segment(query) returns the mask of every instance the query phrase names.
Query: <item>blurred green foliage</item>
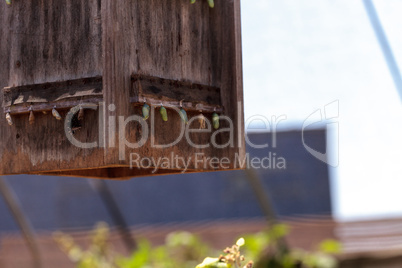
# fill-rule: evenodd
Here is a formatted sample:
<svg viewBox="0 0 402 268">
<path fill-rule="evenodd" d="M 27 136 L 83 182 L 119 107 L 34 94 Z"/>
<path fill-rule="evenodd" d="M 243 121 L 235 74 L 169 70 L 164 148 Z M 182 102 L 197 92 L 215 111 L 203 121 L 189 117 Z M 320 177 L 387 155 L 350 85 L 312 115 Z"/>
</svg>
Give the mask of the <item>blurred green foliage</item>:
<svg viewBox="0 0 402 268">
<path fill-rule="evenodd" d="M 336 268 L 338 265 L 337 261 L 333 254 L 341 253 L 341 245 L 336 240 L 326 240 L 319 244 L 315 252 L 310 252 L 300 249 L 287 249 L 282 246 L 289 231 L 289 227 L 282 224 L 278 224 L 267 230 L 254 234 L 243 236 L 247 242 L 245 245 L 244 250 L 245 255 L 254 260 L 256 260 L 254 267 L 259 268 Z"/>
<path fill-rule="evenodd" d="M 188 232 L 175 232 L 168 235 L 164 245 L 156 247 L 152 247 L 149 241 L 140 238 L 137 242 L 138 249 L 126 258 L 114 251 L 108 243 L 109 235 L 109 227 L 104 223 L 99 223 L 92 232 L 90 246 L 85 250 L 75 243 L 72 237 L 67 234 L 59 232 L 54 233 L 54 238 L 59 246 L 77 266 L 77 268 L 162 268 L 193 267 L 210 252 L 210 248 L 196 236 Z"/>
<path fill-rule="evenodd" d="M 116 255 L 110 248 L 108 243 L 109 233 L 109 229 L 106 223 L 98 223 L 91 235 L 91 243 L 88 249 L 84 250 L 78 245 L 75 242 L 72 237 L 66 234 L 59 232 L 54 233 L 53 237 L 63 251 L 67 254 L 71 261 L 77 264 L 77 268 L 105 268 L 118 267 L 114 265 Z"/>
<path fill-rule="evenodd" d="M 188 232 L 175 232 L 168 235 L 165 242 L 165 245 L 153 248 L 149 242 L 143 239 L 139 241 L 137 250 L 128 258 L 118 258 L 116 261 L 117 267 L 126 268 L 159 268 L 196 267 L 197 261 L 207 255 L 209 247 L 208 247 L 196 236 Z"/>
<path fill-rule="evenodd" d="M 233 268 L 248 267 L 265 268 L 337 268 L 337 262 L 333 254 L 339 253 L 341 249 L 340 244 L 333 240 L 326 240 L 317 246 L 316 252 L 309 252 L 299 249 L 285 249 L 282 243 L 289 231 L 288 226 L 280 224 L 275 225 L 265 231 L 254 234 L 247 235 L 239 239 L 236 244 L 229 248 L 226 248 L 220 256 L 218 251 L 213 250 L 204 243 L 195 235 L 188 232 L 173 232 L 166 237 L 165 244 L 161 246 L 153 247 L 149 241 L 140 238 L 137 242 L 137 250 L 127 257 L 115 252 L 109 242 L 109 227 L 104 223 L 99 223 L 92 232 L 90 246 L 86 249 L 81 248 L 68 234 L 58 232 L 54 233 L 54 239 L 60 247 L 76 265 L 77 268 L 199 268 L 212 268 L 216 267 Z M 244 264 L 245 256 L 250 260 L 254 260 L 254 264 L 250 261 Z M 239 251 L 241 247 L 244 257 Z M 219 256 L 215 258 L 205 256 Z M 204 260 L 200 265 L 201 260 Z"/>
</svg>

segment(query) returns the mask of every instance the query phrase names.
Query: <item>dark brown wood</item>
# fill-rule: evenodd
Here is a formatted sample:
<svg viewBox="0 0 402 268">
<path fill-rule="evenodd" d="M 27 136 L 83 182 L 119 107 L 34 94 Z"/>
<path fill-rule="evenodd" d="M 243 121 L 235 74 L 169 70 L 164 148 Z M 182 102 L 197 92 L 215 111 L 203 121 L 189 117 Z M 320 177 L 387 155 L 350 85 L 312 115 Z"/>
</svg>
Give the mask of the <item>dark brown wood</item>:
<svg viewBox="0 0 402 268">
<path fill-rule="evenodd" d="M 224 112 L 221 103 L 220 89 L 216 87 L 194 83 L 187 81 L 180 81 L 136 74 L 132 76 L 132 88 L 130 97 L 130 101 L 138 105 L 142 105 L 145 103 L 152 105 L 159 106 L 162 104 L 166 107 L 182 107 L 188 111 L 207 112 Z"/>
<path fill-rule="evenodd" d="M 95 77 L 93 78 L 87 78 L 50 83 L 20 86 L 18 87 L 7 87 L 2 89 L 3 97 L 3 104 L 4 112 L 13 114 L 20 113 L 26 113 L 30 111 L 44 111 L 53 109 L 54 107 L 59 108 L 70 108 L 80 104 L 81 103 L 98 103 L 103 101 L 102 82 L 102 77 Z"/>
<path fill-rule="evenodd" d="M 86 169 L 76 170 L 66 170 L 46 172 L 35 173 L 36 175 L 57 176 L 81 177 L 90 178 L 113 179 L 124 180 L 129 179 L 133 177 L 148 176 L 152 176 L 177 174 L 181 174 L 181 170 L 164 169 L 154 172 L 154 168 L 146 169 L 132 169 L 126 166 L 117 166 L 115 167 L 102 167 L 90 170 Z M 197 172 L 198 171 L 190 170 L 187 173 Z"/>
<path fill-rule="evenodd" d="M 102 75 L 102 48 L 100 0 L 91 0 L 85 1 L 71 0 L 35 1 L 14 1 L 11 6 L 2 5 L 1 16 L 6 15 L 9 19 L 4 27 L 9 34 L 8 51 L 10 58 L 6 71 L 9 75 L 7 86 L 11 87 L 25 85 L 71 80 L 81 78 L 98 76 Z"/>
<path fill-rule="evenodd" d="M 191 160 L 188 172 L 220 170 L 213 167 L 198 165 L 194 159 L 195 153 L 203 153 L 203 159 L 228 157 L 231 161 L 228 169 L 236 169 L 235 160 L 245 156 L 243 110 L 240 13 L 240 0 L 226 0 L 216 1 L 215 8 L 210 9 L 205 1 L 198 1 L 192 5 L 182 0 L 87 0 L 71 0 L 35 1 L 14 1 L 10 7 L 0 3 L 0 88 L 7 88 L 18 97 L 0 94 L 0 101 L 14 112 L 27 112 L 31 104 L 34 109 L 49 109 L 54 101 L 66 108 L 73 106 L 82 95 L 89 96 L 86 102 L 103 101 L 96 110 L 86 112 L 81 128 L 74 136 L 81 142 L 97 142 L 97 146 L 89 149 L 75 147 L 67 139 L 62 122 L 54 119 L 49 114 L 35 113 L 35 124 L 29 125 L 28 114 L 13 114 L 14 126 L 8 126 L 5 117 L 0 117 L 0 157 L 0 174 L 51 174 L 115 178 L 154 175 L 152 166 L 148 169 L 129 169 L 130 154 L 135 153 L 144 157 L 159 158 L 172 153 Z M 180 94 L 184 95 L 183 107 L 189 108 L 189 119 L 199 115 L 199 111 L 190 107 L 204 106 L 201 110 L 208 112 L 215 110 L 233 120 L 234 140 L 228 147 L 220 148 L 211 146 L 200 149 L 194 148 L 184 138 L 171 148 L 155 148 L 152 143 L 161 145 L 170 143 L 176 139 L 182 126 L 182 121 L 173 109 L 168 109 L 169 122 L 163 122 L 159 115 L 151 115 L 148 123 L 154 122 L 154 132 L 143 145 L 137 148 L 130 148 L 122 144 L 121 137 L 132 143 L 138 142 L 145 131 L 139 122 L 134 121 L 127 124 L 124 133 L 110 130 L 122 123 L 118 119 L 141 114 L 141 109 L 131 102 L 142 102 L 144 97 L 155 105 L 162 100 L 169 106 L 179 106 Z M 94 88 L 86 87 L 76 91 L 78 95 L 68 99 L 68 89 L 57 88 L 62 92 L 40 100 L 48 94 L 36 88 L 41 85 L 80 81 L 89 77 L 102 77 L 102 95 Z M 189 133 L 190 140 L 198 144 L 210 144 L 213 134 L 219 144 L 226 144 L 231 138 L 231 133 L 217 130 L 201 133 Z M 174 93 L 170 86 L 162 87 L 164 94 L 150 93 L 152 85 L 160 89 L 161 81 L 181 81 L 179 92 Z M 159 77 L 159 81 L 140 82 L 143 94 L 138 94 L 140 89 L 133 87 L 132 74 L 139 74 L 143 77 Z M 156 174 L 179 173 L 181 168 L 164 168 Z M 198 129 L 200 125 L 196 121 L 187 128 Z M 221 129 L 229 127 L 227 121 L 221 121 Z M 35 88 L 35 94 L 28 93 L 28 88 Z M 64 119 L 68 110 L 60 112 Z M 35 96 L 33 101 L 28 101 L 30 96 Z M 15 104 L 20 96 L 23 100 Z"/>
<path fill-rule="evenodd" d="M 102 76 L 102 37 L 100 1 L 96 0 L 81 1 L 73 0 L 35 1 L 13 1 L 11 6 L 0 3 L 0 21 L 3 25 L 0 29 L 0 88 L 9 87 L 15 87 Z M 63 126 L 63 121 L 56 120 L 49 114 L 35 113 L 35 123 L 29 126 L 28 115 L 13 115 L 14 126 L 8 126 L 4 115 L 0 117 L 0 161 L 0 174 L 9 174 L 32 173 L 38 171 L 96 167 L 100 165 L 104 165 L 102 148 L 83 149 L 72 146 L 66 137 Z M 81 129 L 76 135 L 77 139 L 83 142 L 98 140 L 99 116 L 93 111 L 84 113 L 86 118 Z M 64 119 L 66 111 L 59 111 Z M 3 103 L 3 95 L 0 93 L 0 102 Z"/>
<path fill-rule="evenodd" d="M 241 78 L 234 77 L 241 72 L 241 48 L 235 43 L 240 37 L 240 27 L 235 28 L 239 6 L 239 1 L 219 1 L 213 10 L 200 2 L 193 5 L 188 5 L 182 1 L 139 1 L 133 2 L 129 0 L 117 2 L 104 0 L 105 4 L 102 16 L 104 20 L 104 38 L 109 37 L 104 44 L 105 56 L 104 69 L 113 70 L 104 77 L 106 101 L 111 104 L 119 103 L 115 114 L 131 114 L 140 112 L 125 101 L 130 98 L 130 87 L 127 83 L 132 73 L 139 73 L 150 76 L 183 81 L 190 80 L 195 83 L 221 88 L 222 107 L 225 107 L 225 115 L 231 118 L 235 123 L 235 143 L 232 147 L 195 149 L 183 140 L 168 151 L 161 149 L 153 148 L 149 142 L 135 150 L 127 150 L 123 156 L 123 160 L 116 159 L 117 153 L 106 154 L 111 157 L 110 161 L 126 166 L 131 152 L 135 152 L 148 157 L 158 158 L 171 152 L 178 154 L 187 159 L 191 159 L 190 168 L 200 171 L 214 170 L 209 167 L 197 166 L 194 160 L 194 153 L 203 153 L 205 158 L 216 157 L 229 157 L 231 161 L 231 168 L 235 168 L 235 156 L 243 157 L 244 150 L 242 114 L 242 89 Z M 169 123 L 163 122 L 159 117 L 155 117 L 155 126 L 156 132 L 154 137 L 156 144 L 165 144 L 173 141 L 178 136 L 181 122 L 179 117 L 168 111 Z M 212 133 L 198 133 L 190 136 L 196 144 L 206 144 L 210 142 Z M 135 141 L 139 139 L 138 135 L 142 130 L 138 124 L 133 123 L 132 129 L 127 129 L 125 135 L 128 140 Z M 218 139 L 223 145 L 230 138 L 228 133 L 218 133 Z M 121 7 L 131 3 L 133 8 L 121 10 Z M 127 36 L 136 41 L 127 42 Z M 106 140 L 114 140 L 118 139 L 110 136 Z M 118 29 L 112 25 L 119 25 Z M 223 122 L 223 127 L 228 126 Z M 119 91 L 113 90 L 119 87 Z"/>
</svg>

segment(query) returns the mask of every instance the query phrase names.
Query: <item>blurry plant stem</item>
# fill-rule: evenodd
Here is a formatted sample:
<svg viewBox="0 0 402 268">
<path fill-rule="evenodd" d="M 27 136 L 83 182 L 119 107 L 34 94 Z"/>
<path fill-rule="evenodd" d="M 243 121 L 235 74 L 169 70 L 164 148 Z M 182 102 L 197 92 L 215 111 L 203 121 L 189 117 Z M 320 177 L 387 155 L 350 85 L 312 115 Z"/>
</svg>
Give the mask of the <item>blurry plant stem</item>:
<svg viewBox="0 0 402 268">
<path fill-rule="evenodd" d="M 275 213 L 272 207 L 272 204 L 267 192 L 264 190 L 264 186 L 261 180 L 259 175 L 255 169 L 250 168 L 246 168 L 245 171 L 246 177 L 253 191 L 262 210 L 270 227 L 275 226 L 273 225 L 279 224 Z M 281 253 L 285 253 L 290 252 L 285 239 L 282 237 L 278 239 L 278 248 Z"/>
<path fill-rule="evenodd" d="M 129 252 L 133 252 L 138 248 L 136 241 L 132 236 L 127 224 L 121 211 L 112 193 L 107 184 L 104 180 L 95 179 L 90 181 L 91 186 L 100 194 L 100 196 L 112 219 L 117 226 L 121 236 Z"/>
<path fill-rule="evenodd" d="M 34 233 L 28 219 L 25 216 L 18 202 L 18 198 L 15 194 L 7 184 L 3 177 L 0 177 L 0 193 L 3 197 L 5 201 L 21 231 L 25 239 L 33 259 L 33 263 L 35 268 L 42 268 L 41 259 L 39 249 L 34 236 Z"/>
</svg>

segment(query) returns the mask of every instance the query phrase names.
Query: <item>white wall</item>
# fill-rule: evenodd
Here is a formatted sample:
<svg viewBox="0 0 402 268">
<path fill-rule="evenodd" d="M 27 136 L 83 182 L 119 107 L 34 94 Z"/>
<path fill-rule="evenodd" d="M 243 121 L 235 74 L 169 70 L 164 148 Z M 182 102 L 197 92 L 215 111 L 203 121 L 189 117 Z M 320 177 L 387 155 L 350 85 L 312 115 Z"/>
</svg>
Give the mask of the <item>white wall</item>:
<svg viewBox="0 0 402 268">
<path fill-rule="evenodd" d="M 305 0 L 242 0 L 243 46 L 245 105 L 246 120 L 252 116 L 258 114 L 271 118 L 272 115 L 287 115 L 287 120 L 278 124 L 282 129 L 291 128 L 300 128 L 304 120 L 313 112 L 334 101 L 339 100 L 339 117 L 335 121 L 339 121 L 339 166 L 331 170 L 335 216 L 342 219 L 402 215 L 402 110 L 401 103 L 381 50 L 361 0 Z M 374 2 L 401 70 L 402 68 L 402 0 L 376 0 Z M 329 135 L 333 142 L 337 137 L 336 132 Z M 330 147 L 331 152 L 335 152 L 336 148 Z"/>
</svg>

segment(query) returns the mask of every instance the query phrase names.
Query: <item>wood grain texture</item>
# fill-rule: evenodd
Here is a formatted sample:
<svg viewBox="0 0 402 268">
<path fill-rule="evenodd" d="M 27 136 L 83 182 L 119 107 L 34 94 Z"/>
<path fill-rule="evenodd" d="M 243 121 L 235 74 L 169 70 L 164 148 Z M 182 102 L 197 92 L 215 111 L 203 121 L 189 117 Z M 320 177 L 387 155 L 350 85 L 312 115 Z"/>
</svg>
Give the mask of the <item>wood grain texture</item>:
<svg viewBox="0 0 402 268">
<path fill-rule="evenodd" d="M 203 113 L 222 112 L 224 110 L 222 106 L 220 88 L 185 81 L 166 79 L 155 77 L 140 75 L 132 75 L 132 85 L 130 95 L 130 101 L 137 105 L 143 105 L 143 103 L 159 106 L 163 104 L 164 107 L 182 107 L 188 111 L 202 111 Z"/>
<path fill-rule="evenodd" d="M 10 39 L 9 81 L 7 86 L 16 86 L 68 80 L 86 77 L 100 76 L 102 73 L 101 36 L 100 0 L 81 1 L 77 0 L 33 0 L 31 1 L 15 1 L 7 11 L 11 13 L 10 22 L 6 27 L 9 31 Z"/>
<path fill-rule="evenodd" d="M 31 1 L 13 1 L 11 6 L 0 3 L 0 20 L 2 24 L 0 28 L 0 88 L 11 87 L 17 87 L 100 76 L 102 75 L 102 42 L 100 8 L 100 1 L 94 0 L 85 1 L 75 0 L 48 0 L 44 1 L 35 0 Z M 30 126 L 27 114 L 12 116 L 14 125 L 8 127 L 4 116 L 0 116 L 0 158 L 0 174 L 10 174 L 29 173 L 37 171 L 95 167 L 103 164 L 103 149 L 82 149 L 72 146 L 65 136 L 63 121 L 55 120 L 51 114 L 35 113 L 35 123 Z M 83 142 L 90 142 L 98 140 L 98 116 L 95 111 L 88 111 L 86 115 L 86 119 L 81 130 L 76 134 L 76 138 Z M 60 111 L 64 119 L 67 111 Z M 1 93 L 0 102 L 3 103 L 3 97 Z"/>
<path fill-rule="evenodd" d="M 50 110 L 55 107 L 60 108 L 71 108 L 84 102 L 91 102 L 97 104 L 103 101 L 102 82 L 102 77 L 93 77 L 89 78 L 70 80 L 61 82 L 47 83 L 14 87 L 7 87 L 2 89 L 3 99 L 3 104 L 4 112 L 10 112 L 11 114 L 29 112 L 30 110 L 37 111 L 43 111 Z"/>
<path fill-rule="evenodd" d="M 231 168 L 235 168 L 235 156 L 244 157 L 242 105 L 242 88 L 241 49 L 236 42 L 240 42 L 240 32 L 239 1 L 219 1 L 213 10 L 201 1 L 190 6 L 186 1 L 176 0 L 163 1 L 151 0 L 133 1 L 127 0 L 116 2 L 104 0 L 102 16 L 104 20 L 104 50 L 105 54 L 104 69 L 109 71 L 104 77 L 105 100 L 110 104 L 117 104 L 116 115 L 140 114 L 139 110 L 131 106 L 125 100 L 130 98 L 130 88 L 128 82 L 132 73 L 175 80 L 189 80 L 193 82 L 221 88 L 221 101 L 226 110 L 224 114 L 233 120 L 235 129 L 233 146 L 221 149 L 210 146 L 202 149 L 193 148 L 184 138 L 172 148 L 164 149 L 157 149 L 151 146 L 152 139 L 157 144 L 167 144 L 174 141 L 179 136 L 181 128 L 180 118 L 172 111 L 168 111 L 169 122 L 163 122 L 159 116 L 151 117 L 151 122 L 155 122 L 155 133 L 151 135 L 151 139 L 141 147 L 131 150 L 126 150 L 124 156 L 117 160 L 117 152 L 107 154 L 108 161 L 121 165 L 127 165 L 130 153 L 137 153 L 144 156 L 156 159 L 173 153 L 191 161 L 190 169 L 202 171 L 214 170 L 214 168 L 197 164 L 194 158 L 195 154 L 202 153 L 204 159 L 215 157 L 229 157 L 231 161 Z M 123 135 L 129 140 L 136 143 L 144 132 L 140 125 L 133 122 Z M 209 144 L 214 131 L 207 133 L 190 134 L 191 141 L 198 144 Z M 225 144 L 230 140 L 229 132 L 221 132 L 217 134 L 218 144 Z M 115 137 L 109 136 L 107 140 L 118 140 L 117 133 Z M 190 128 L 200 128 L 196 123 Z M 222 121 L 222 127 L 229 126 Z M 122 6 L 132 6 L 123 10 Z M 112 151 L 117 148 L 107 148 Z"/>
<path fill-rule="evenodd" d="M 72 175 L 91 177 L 108 177 L 112 178 L 151 175 L 152 165 L 146 170 L 130 169 L 130 154 L 134 153 L 144 157 L 156 159 L 174 154 L 190 161 L 189 172 L 218 170 L 219 168 L 197 164 L 194 154 L 201 153 L 203 160 L 213 157 L 228 157 L 230 161 L 229 169 L 239 168 L 235 164 L 236 156 L 241 158 L 245 155 L 242 84 L 240 0 L 218 0 L 212 10 L 204 0 L 191 5 L 185 0 L 92 0 L 88 1 L 72 0 L 27 1 L 17 1 L 10 7 L 0 5 L 0 22 L 10 27 L 0 27 L 1 42 L 0 87 L 15 87 L 78 79 L 86 77 L 102 76 L 103 98 L 102 110 L 86 112 L 82 128 L 74 135 L 82 142 L 98 141 L 98 148 L 82 149 L 74 146 L 66 139 L 62 123 L 46 115 L 35 115 L 35 124 L 29 125 L 27 115 L 14 116 L 15 126 L 7 127 L 4 117 L 0 117 L 1 158 L 0 173 L 5 174 L 22 173 Z M 164 122 L 152 108 L 149 123 L 154 122 L 154 126 L 144 130 L 139 121 L 129 122 L 122 133 L 110 131 L 112 126 L 120 125 L 119 117 L 125 119 L 133 115 L 140 115 L 141 111 L 130 102 L 132 95 L 132 73 L 178 81 L 188 81 L 192 83 L 220 89 L 220 102 L 224 110 L 221 115 L 229 117 L 233 122 L 233 144 L 225 148 L 194 148 L 183 138 L 175 146 L 167 148 L 155 148 L 152 143 L 162 145 L 172 143 L 180 134 L 183 124 L 176 112 L 168 109 L 168 122 Z M 189 134 L 191 141 L 197 144 L 210 144 L 212 137 L 216 138 L 218 144 L 226 144 L 232 136 L 217 129 L 209 132 Z M 150 134 L 146 142 L 138 148 L 125 147 L 122 154 L 121 137 L 133 144 L 140 140 L 148 129 Z M 181 172 L 180 167 L 170 166 L 158 171 L 158 175 Z M 186 128 L 199 129 L 199 122 L 196 120 Z M 224 119 L 221 123 L 221 129 L 230 126 Z M 189 119 L 196 117 L 199 113 L 189 112 Z M 160 99 L 170 97 L 156 94 Z"/>
</svg>

